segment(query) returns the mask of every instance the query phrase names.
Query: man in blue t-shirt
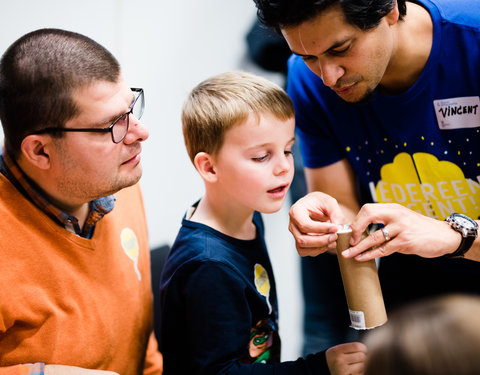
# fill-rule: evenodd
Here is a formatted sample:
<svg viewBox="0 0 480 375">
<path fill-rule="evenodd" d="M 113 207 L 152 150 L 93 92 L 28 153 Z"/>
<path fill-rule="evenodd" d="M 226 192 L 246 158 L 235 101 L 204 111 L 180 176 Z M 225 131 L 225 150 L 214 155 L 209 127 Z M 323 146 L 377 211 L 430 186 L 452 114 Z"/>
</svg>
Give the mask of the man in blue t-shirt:
<svg viewBox="0 0 480 375">
<path fill-rule="evenodd" d="M 480 210 L 480 65 L 480 8 L 475 0 L 422 0 L 411 2 L 400 0 L 356 1 L 255 0 L 260 20 L 282 33 L 294 54 L 290 59 L 287 88 L 296 108 L 296 120 L 309 191 L 313 192 L 292 206 L 290 229 L 295 237 L 297 248 L 301 256 L 315 256 L 335 247 L 336 227 L 330 223 L 329 210 L 318 191 L 334 196 L 343 210 L 344 222 L 353 224 L 352 247 L 343 255 L 362 260 L 394 254 L 381 260 L 379 271 L 386 304 L 390 310 L 406 302 L 432 295 L 458 291 L 480 293 L 480 264 L 466 259 L 450 259 L 452 254 L 457 258 L 480 259 L 480 240 L 476 237 Z M 372 223 L 384 225 L 359 243 L 361 233 Z"/>
</svg>

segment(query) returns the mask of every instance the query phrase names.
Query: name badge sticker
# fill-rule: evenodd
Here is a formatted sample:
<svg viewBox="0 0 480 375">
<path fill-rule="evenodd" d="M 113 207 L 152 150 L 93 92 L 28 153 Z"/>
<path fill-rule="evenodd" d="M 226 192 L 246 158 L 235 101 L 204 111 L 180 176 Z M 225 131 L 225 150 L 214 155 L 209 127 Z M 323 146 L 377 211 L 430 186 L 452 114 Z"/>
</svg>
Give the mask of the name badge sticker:
<svg viewBox="0 0 480 375">
<path fill-rule="evenodd" d="M 443 99 L 433 101 L 437 120 L 439 128 L 442 130 L 470 128 L 480 127 L 480 97 L 476 96 L 470 97 L 463 97 Z"/>
</svg>

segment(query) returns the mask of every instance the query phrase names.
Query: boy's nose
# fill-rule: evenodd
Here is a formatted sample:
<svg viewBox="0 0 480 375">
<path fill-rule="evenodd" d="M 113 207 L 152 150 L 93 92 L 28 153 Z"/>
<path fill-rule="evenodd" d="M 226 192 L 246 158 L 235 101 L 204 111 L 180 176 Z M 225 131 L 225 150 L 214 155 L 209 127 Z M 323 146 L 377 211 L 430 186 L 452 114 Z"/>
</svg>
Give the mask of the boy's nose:
<svg viewBox="0 0 480 375">
<path fill-rule="evenodd" d="M 274 171 L 275 175 L 280 175 L 285 173 L 289 171 L 292 167 L 293 163 L 290 159 L 291 159 L 291 156 L 283 155 L 284 156 L 280 157 Z"/>
</svg>

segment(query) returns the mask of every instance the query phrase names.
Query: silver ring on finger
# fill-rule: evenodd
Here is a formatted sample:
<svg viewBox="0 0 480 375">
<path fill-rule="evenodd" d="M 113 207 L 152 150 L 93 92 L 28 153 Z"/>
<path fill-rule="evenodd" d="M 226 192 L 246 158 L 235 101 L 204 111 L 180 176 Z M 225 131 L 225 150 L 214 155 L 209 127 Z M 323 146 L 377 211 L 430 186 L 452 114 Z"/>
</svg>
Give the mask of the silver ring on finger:
<svg viewBox="0 0 480 375">
<path fill-rule="evenodd" d="M 390 234 L 389 234 L 388 230 L 384 227 L 382 228 L 381 229 L 381 230 L 385 238 L 385 239 L 387 242 L 391 240 Z"/>
</svg>

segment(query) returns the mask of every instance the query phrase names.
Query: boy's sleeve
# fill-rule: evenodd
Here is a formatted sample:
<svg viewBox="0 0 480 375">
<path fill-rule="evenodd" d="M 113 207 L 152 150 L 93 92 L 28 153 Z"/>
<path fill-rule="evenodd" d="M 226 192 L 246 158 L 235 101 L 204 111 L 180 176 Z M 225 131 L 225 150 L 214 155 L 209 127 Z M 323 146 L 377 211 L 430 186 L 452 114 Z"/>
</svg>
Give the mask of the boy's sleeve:
<svg viewBox="0 0 480 375">
<path fill-rule="evenodd" d="M 241 361 L 248 358 L 248 347 L 251 329 L 254 325 L 246 294 L 252 292 L 245 288 L 245 283 L 232 269 L 222 264 L 211 262 L 202 265 L 194 270 L 190 269 L 188 280 L 177 287 L 181 290 L 182 300 L 176 307 L 173 300 L 165 300 L 165 305 L 172 311 L 165 317 L 170 322 L 161 327 L 164 338 L 165 371 L 173 374 L 177 363 L 182 363 L 193 374 L 220 374 L 238 375 L 242 374 L 257 375 L 295 375 L 308 374 L 325 375 L 329 374 L 324 352 L 293 361 L 273 364 L 248 364 Z"/>
<path fill-rule="evenodd" d="M 245 294 L 245 284 L 234 271 L 219 263 L 212 262 L 204 264 L 193 272 L 185 289 L 186 323 L 187 327 L 186 332 L 190 332 L 189 342 L 191 359 L 194 372 L 199 374 L 208 369 L 215 373 L 232 366 L 235 362 L 244 358 L 247 354 L 247 345 L 252 325 L 250 311 Z"/>
</svg>

